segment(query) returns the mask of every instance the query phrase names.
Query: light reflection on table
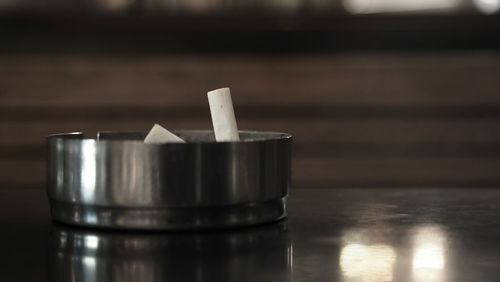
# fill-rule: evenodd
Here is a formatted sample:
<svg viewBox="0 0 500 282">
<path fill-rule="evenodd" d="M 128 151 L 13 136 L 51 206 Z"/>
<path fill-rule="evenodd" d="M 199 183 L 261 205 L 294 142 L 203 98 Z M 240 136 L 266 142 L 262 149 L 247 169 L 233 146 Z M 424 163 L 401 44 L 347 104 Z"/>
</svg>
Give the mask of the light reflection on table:
<svg viewBox="0 0 500 282">
<path fill-rule="evenodd" d="M 195 232 L 165 232 L 99 231 L 54 225 L 49 241 L 49 257 L 48 261 L 50 281 L 169 281 L 236 281 L 243 277 L 260 277 L 266 279 L 272 278 L 272 281 L 290 281 L 292 248 L 288 235 L 286 221 L 275 224 L 242 229 Z M 272 277 L 265 275 L 267 273 L 275 273 Z M 260 270 L 267 269 L 265 273 Z"/>
<path fill-rule="evenodd" d="M 365 229 L 359 229 L 347 230 L 342 238 L 343 245 L 340 253 L 339 264 L 343 277 L 342 281 L 364 281 L 368 282 L 381 281 L 394 281 L 395 266 L 404 268 L 408 266 L 404 262 L 411 261 L 411 271 L 406 273 L 412 273 L 412 281 L 419 282 L 444 281 L 446 240 L 444 232 L 438 225 L 424 225 L 416 227 L 410 231 L 407 238 L 403 238 L 404 247 L 391 245 L 391 239 L 380 236 L 380 230 L 373 226 Z M 406 245 L 411 246 L 411 252 L 398 252 L 398 249 L 407 249 Z M 402 262 L 398 264 L 398 260 Z"/>
<path fill-rule="evenodd" d="M 351 278 L 359 278 L 363 281 L 392 281 L 393 275 L 393 265 L 396 258 L 396 255 L 393 249 L 387 245 L 371 245 L 355 244 L 354 243 L 343 247 L 340 256 L 340 266 L 347 282 Z"/>
<path fill-rule="evenodd" d="M 439 226 L 422 226 L 415 229 L 415 233 L 413 237 L 413 254 L 412 263 L 413 277 L 414 281 L 426 281 L 430 282 L 435 281 L 442 281 L 445 279 L 444 275 L 446 242 L 444 232 Z"/>
</svg>

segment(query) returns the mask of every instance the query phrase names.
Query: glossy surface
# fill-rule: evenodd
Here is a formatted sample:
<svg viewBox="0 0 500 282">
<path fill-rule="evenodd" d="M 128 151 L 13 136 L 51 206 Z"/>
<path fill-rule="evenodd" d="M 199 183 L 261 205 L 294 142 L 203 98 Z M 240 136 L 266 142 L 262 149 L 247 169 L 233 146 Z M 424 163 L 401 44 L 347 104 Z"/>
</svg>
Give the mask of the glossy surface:
<svg viewBox="0 0 500 282">
<path fill-rule="evenodd" d="M 275 269 L 273 276 L 276 281 L 288 281 L 290 277 L 291 248 L 285 223 L 281 223 L 244 230 L 211 231 L 203 233 L 176 233 L 170 234 L 156 233 L 142 234 L 111 232 L 87 231 L 58 226 L 54 228 L 49 240 L 49 278 L 53 281 L 69 281 L 81 275 L 76 281 L 195 281 L 234 281 L 246 276 L 259 280 L 268 278 L 268 273 L 260 271 L 264 269 Z"/>
<path fill-rule="evenodd" d="M 110 232 L 55 225 L 50 221 L 46 196 L 42 190 L 0 191 L 0 239 L 2 274 L 1 281 L 105 281 L 139 281 L 144 278 L 153 281 L 394 281 L 498 281 L 500 260 L 500 189 L 421 189 L 381 190 L 341 189 L 335 190 L 297 189 L 292 191 L 289 203 L 289 217 L 280 223 L 241 229 L 197 232 Z"/>
<path fill-rule="evenodd" d="M 47 192 L 51 203 L 51 213 L 56 220 L 71 224 L 111 228 L 150 229 L 192 229 L 250 225 L 274 221 L 286 216 L 285 204 L 290 185 L 291 173 L 291 136 L 283 133 L 240 131 L 241 142 L 215 142 L 212 131 L 180 130 L 174 132 L 187 143 L 143 144 L 145 133 L 99 133 L 98 139 L 84 139 L 81 133 L 53 135 L 47 139 L 49 152 Z"/>
</svg>

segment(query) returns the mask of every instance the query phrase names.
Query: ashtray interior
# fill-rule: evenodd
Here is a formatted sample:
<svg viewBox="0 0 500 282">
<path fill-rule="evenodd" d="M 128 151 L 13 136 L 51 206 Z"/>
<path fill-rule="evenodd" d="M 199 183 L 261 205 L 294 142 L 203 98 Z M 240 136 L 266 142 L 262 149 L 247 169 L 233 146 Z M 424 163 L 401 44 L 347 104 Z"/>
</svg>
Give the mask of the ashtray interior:
<svg viewBox="0 0 500 282">
<path fill-rule="evenodd" d="M 214 132 L 210 130 L 174 130 L 170 131 L 188 143 L 216 143 Z M 269 140 L 277 140 L 291 137 L 288 133 L 252 131 L 240 131 L 239 134 L 240 138 L 240 142 L 249 142 Z M 97 140 L 104 141 L 104 140 L 143 141 L 147 134 L 146 132 L 128 132 L 106 131 L 97 132 Z M 227 142 L 218 142 L 221 143 L 229 143 Z"/>
</svg>

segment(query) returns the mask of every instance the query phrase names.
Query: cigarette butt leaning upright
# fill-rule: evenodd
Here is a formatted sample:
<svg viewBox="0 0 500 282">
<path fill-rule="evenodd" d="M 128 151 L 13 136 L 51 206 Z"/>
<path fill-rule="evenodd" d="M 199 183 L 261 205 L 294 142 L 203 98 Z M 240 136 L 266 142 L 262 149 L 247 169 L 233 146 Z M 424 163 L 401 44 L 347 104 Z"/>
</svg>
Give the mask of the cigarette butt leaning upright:
<svg viewBox="0 0 500 282">
<path fill-rule="evenodd" d="M 235 117 L 230 91 L 230 88 L 220 88 L 207 93 L 210 109 L 215 136 L 216 142 L 233 141 L 240 141 Z"/>
</svg>

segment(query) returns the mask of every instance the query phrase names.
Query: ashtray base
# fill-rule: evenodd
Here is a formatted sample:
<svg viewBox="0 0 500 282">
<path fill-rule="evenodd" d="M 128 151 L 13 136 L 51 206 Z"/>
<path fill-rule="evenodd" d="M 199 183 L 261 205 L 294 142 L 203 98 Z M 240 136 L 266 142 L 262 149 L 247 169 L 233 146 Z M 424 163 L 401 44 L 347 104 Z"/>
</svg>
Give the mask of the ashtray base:
<svg viewBox="0 0 500 282">
<path fill-rule="evenodd" d="M 147 208 L 125 207 L 114 207 L 76 204 L 51 200 L 51 212 L 53 219 L 59 222 L 72 225 L 103 228 L 124 229 L 165 230 L 179 230 L 225 228 L 254 225 L 273 222 L 277 221 L 286 217 L 286 197 L 263 202 L 221 206 L 217 206 L 177 208 Z"/>
</svg>

